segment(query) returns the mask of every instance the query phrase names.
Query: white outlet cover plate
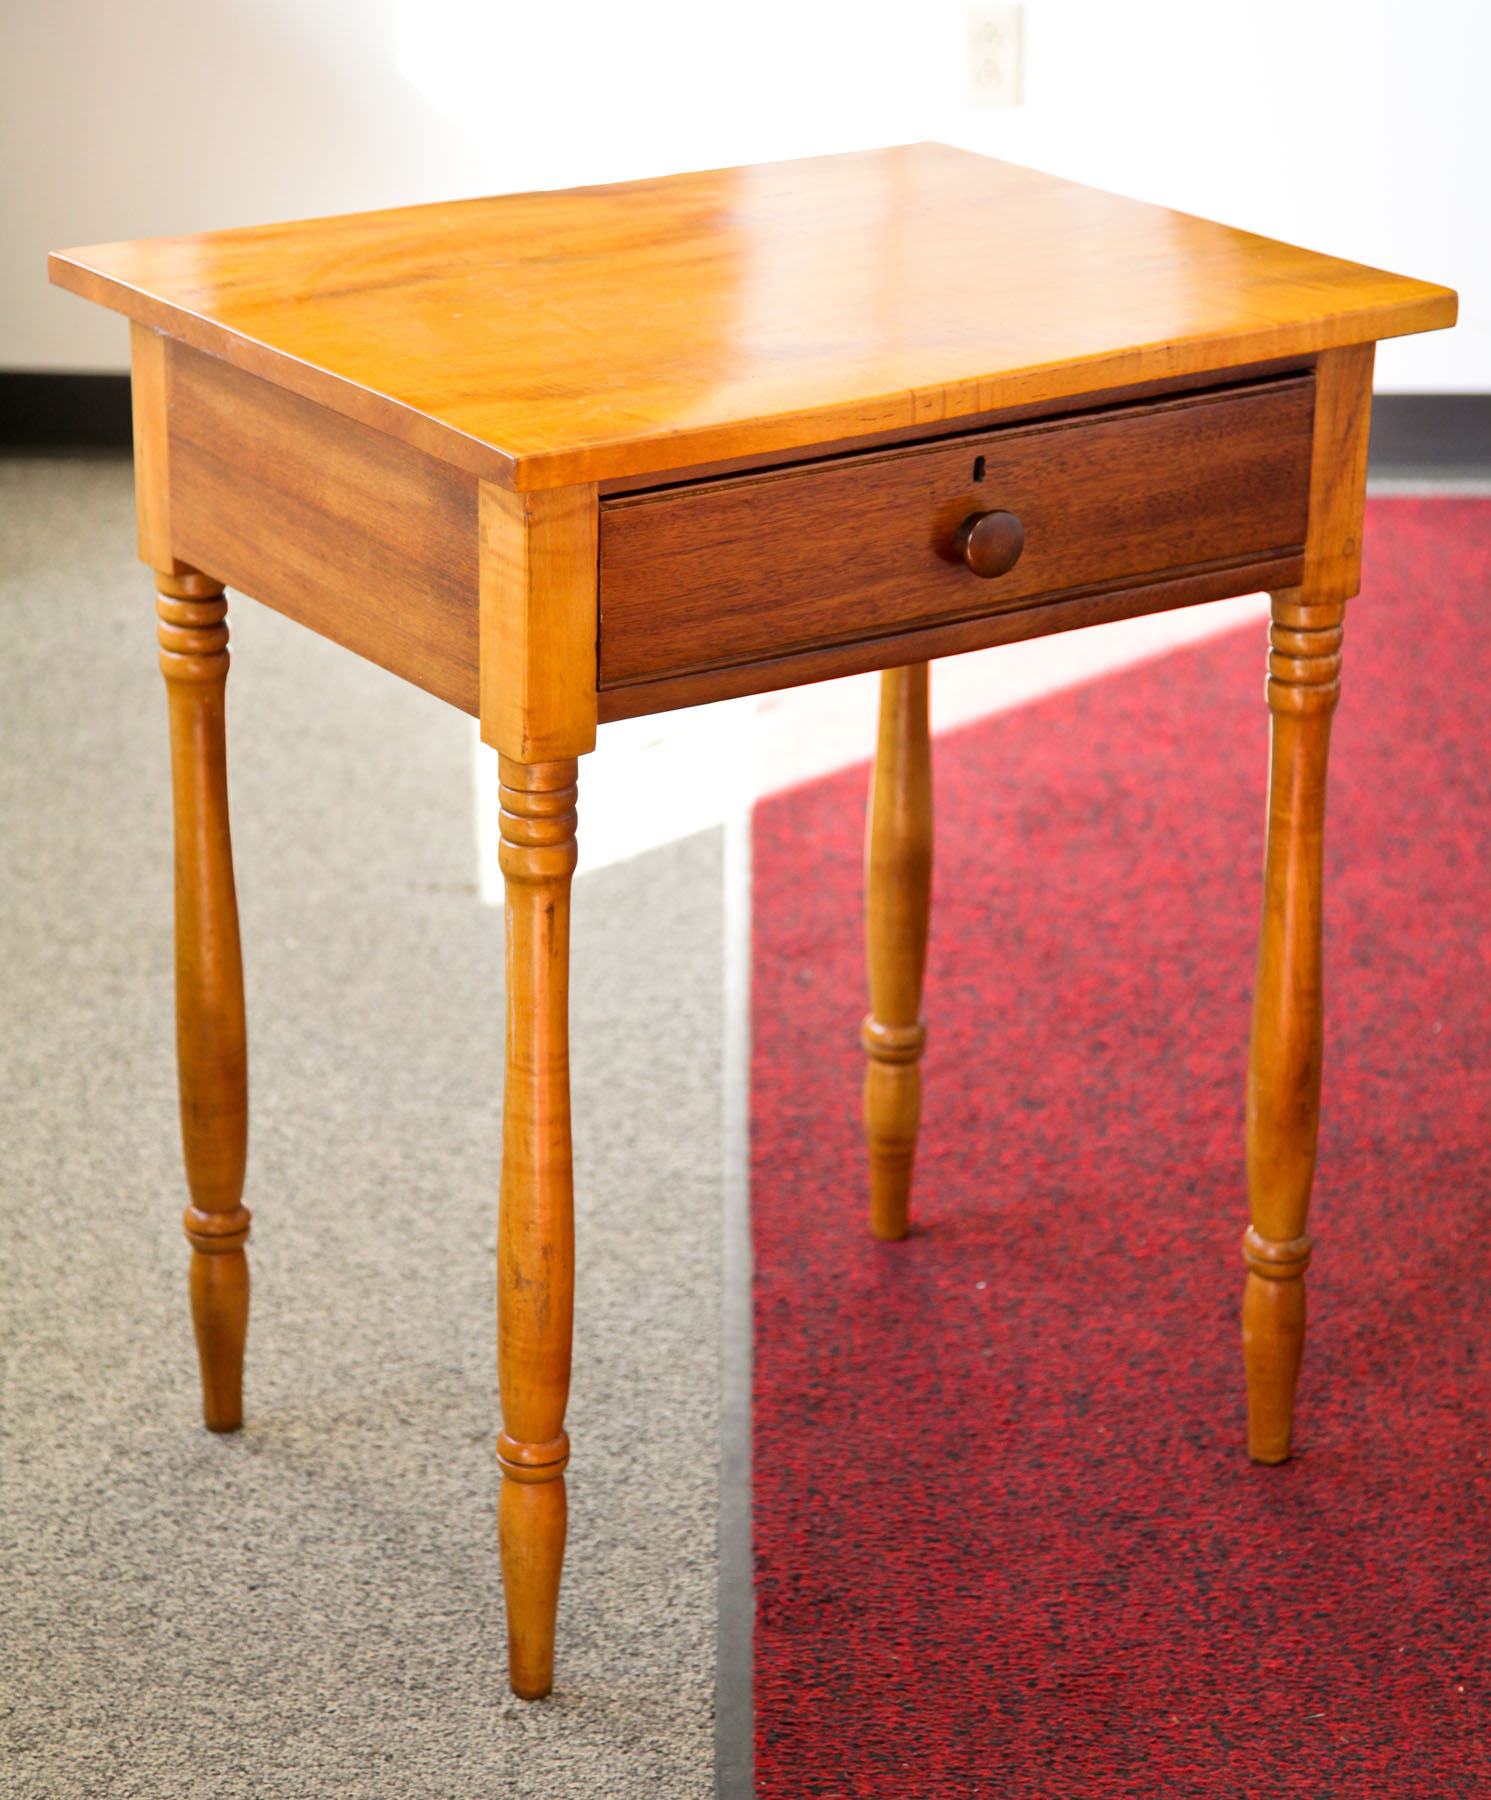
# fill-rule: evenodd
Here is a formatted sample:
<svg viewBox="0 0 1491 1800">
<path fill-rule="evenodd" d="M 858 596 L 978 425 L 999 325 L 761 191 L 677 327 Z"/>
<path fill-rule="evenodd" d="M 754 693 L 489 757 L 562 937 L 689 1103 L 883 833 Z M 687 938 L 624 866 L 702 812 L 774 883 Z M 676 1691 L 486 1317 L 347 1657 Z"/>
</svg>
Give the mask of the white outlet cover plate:
<svg viewBox="0 0 1491 1800">
<path fill-rule="evenodd" d="M 1023 5 L 1016 3 L 979 3 L 966 5 L 965 43 L 966 105 L 976 108 L 1017 106 L 1021 103 L 1023 35 Z"/>
</svg>

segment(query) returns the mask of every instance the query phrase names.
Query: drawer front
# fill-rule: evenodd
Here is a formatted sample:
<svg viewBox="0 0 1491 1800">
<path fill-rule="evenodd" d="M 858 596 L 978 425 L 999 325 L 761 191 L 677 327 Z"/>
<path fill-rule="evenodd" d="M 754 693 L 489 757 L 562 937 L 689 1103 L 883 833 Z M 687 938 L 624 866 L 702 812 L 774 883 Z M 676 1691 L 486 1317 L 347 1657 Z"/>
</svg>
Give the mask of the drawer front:
<svg viewBox="0 0 1491 1800">
<path fill-rule="evenodd" d="M 1019 609 L 1057 599 L 1299 554 L 1306 532 L 1314 398 L 1314 376 L 1305 375 L 757 474 L 730 477 L 606 500 L 601 505 L 599 676 L 602 690 Z M 1023 529 L 1023 549 L 1008 571 L 990 578 L 973 573 L 959 544 L 960 527 L 973 515 L 993 511 L 1014 514 Z"/>
</svg>

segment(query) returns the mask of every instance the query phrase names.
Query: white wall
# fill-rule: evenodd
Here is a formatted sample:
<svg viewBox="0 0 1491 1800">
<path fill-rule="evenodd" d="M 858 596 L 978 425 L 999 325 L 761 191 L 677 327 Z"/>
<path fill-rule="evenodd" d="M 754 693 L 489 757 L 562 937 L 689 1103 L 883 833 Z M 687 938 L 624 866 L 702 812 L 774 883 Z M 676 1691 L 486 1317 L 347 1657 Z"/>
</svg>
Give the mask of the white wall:
<svg viewBox="0 0 1491 1800">
<path fill-rule="evenodd" d="M 203 0 L 0 0 L 0 368 L 121 369 L 127 365 L 122 323 L 44 284 L 48 248 L 529 186 L 557 185 L 933 137 L 1461 288 L 1460 328 L 1382 347 L 1377 385 L 1391 391 L 1491 391 L 1491 131 L 1482 90 L 1491 52 L 1489 0 L 1164 0 L 1026 0 L 1026 104 L 1015 111 L 968 111 L 963 104 L 962 0 L 754 0 L 731 6 L 682 0 Z"/>
</svg>

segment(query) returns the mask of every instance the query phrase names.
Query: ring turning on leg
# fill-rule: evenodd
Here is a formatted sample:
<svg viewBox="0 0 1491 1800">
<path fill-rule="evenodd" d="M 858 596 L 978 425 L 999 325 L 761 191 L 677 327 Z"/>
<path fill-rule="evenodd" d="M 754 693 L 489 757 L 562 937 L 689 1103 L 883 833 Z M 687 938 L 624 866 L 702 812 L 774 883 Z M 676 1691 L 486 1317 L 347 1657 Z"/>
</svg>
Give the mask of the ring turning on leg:
<svg viewBox="0 0 1491 1800">
<path fill-rule="evenodd" d="M 500 864 L 505 878 L 507 1021 L 498 1265 L 498 1358 L 503 1427 L 496 1446 L 502 1478 L 499 1506 L 499 1541 L 508 1624 L 510 1685 L 521 1698 L 539 1699 L 552 1689 L 556 1612 L 566 1532 L 565 1468 L 570 1449 L 563 1425 L 570 1376 L 574 1251 L 568 1049 L 569 894 L 576 857 L 576 760 L 526 764 L 500 758 Z"/>
<path fill-rule="evenodd" d="M 1316 1159 L 1322 1058 L 1322 854 L 1330 722 L 1339 693 L 1344 602 L 1308 604 L 1297 589 L 1273 595 L 1267 694 L 1271 715 L 1271 746 L 1263 911 L 1249 1063 L 1247 1106 L 1247 1163 L 1252 1221 L 1242 1248 L 1248 1270 L 1243 1307 L 1243 1339 L 1249 1403 L 1248 1454 L 1259 1463 L 1279 1463 L 1290 1455 L 1294 1397 L 1306 1329 L 1305 1271 L 1312 1255 L 1307 1218 Z"/>
<path fill-rule="evenodd" d="M 224 703 L 229 658 L 226 607 L 221 585 L 196 573 L 157 573 L 159 660 L 168 691 L 174 819 L 177 1052 L 183 1152 L 191 1201 L 183 1221 L 191 1250 L 190 1301 L 201 1372 L 205 1424 L 215 1431 L 233 1431 L 242 1423 L 242 1373 L 249 1304 L 249 1279 L 245 1249 L 251 1215 L 241 1203 L 247 1147 L 247 1062 L 241 959 L 228 815 Z"/>
<path fill-rule="evenodd" d="M 911 1182 L 921 1104 L 920 1058 L 926 1037 L 920 1010 L 928 931 L 932 858 L 932 799 L 928 709 L 928 669 L 925 663 L 885 671 L 882 676 L 879 730 L 870 799 L 866 847 L 866 919 L 870 1007 L 860 1037 L 868 1057 L 863 1100 L 870 1169 L 872 1233 L 882 1239 L 902 1239 L 908 1231 Z"/>
</svg>

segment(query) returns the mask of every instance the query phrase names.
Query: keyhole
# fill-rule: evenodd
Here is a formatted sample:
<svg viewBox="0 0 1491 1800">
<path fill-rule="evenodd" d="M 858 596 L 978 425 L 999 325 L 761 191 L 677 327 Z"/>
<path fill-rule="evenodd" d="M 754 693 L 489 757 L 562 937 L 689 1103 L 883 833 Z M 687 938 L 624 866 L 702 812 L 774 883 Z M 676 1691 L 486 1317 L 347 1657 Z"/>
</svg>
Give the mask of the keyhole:
<svg viewBox="0 0 1491 1800">
<path fill-rule="evenodd" d="M 985 478 L 986 468 L 986 458 L 981 455 L 975 458 L 972 480 L 976 483 L 982 482 Z"/>
</svg>

